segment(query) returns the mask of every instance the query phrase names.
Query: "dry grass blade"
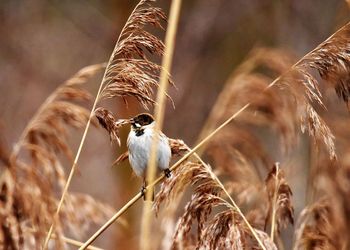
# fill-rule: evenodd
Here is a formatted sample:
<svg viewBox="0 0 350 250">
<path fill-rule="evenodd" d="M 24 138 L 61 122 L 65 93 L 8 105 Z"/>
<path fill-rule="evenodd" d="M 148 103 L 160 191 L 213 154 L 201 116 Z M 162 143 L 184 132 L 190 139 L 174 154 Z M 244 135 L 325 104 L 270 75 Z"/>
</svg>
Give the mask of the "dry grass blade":
<svg viewBox="0 0 350 250">
<path fill-rule="evenodd" d="M 276 250 L 278 249 L 274 243 L 268 235 L 268 234 L 263 231 L 259 230 L 255 230 L 260 239 L 262 240 L 263 244 L 267 250 Z M 253 244 L 252 249 L 256 249 L 260 246 L 254 246 Z"/>
<path fill-rule="evenodd" d="M 295 107 L 294 99 L 291 99 L 283 90 L 278 87 L 271 89 L 266 89 L 272 78 L 259 73 L 251 73 L 237 76 L 231 84 L 223 91 L 228 91 L 231 93 L 230 98 L 230 102 L 227 103 L 226 109 L 226 113 L 221 119 L 228 116 L 234 110 L 243 105 L 247 102 L 251 103 L 250 109 L 238 120 L 243 125 L 249 125 L 261 127 L 267 127 L 272 128 L 275 133 L 280 137 L 281 144 L 285 151 L 295 144 L 297 140 L 297 134 L 299 121 L 296 108 Z M 278 73 L 283 73 L 283 71 L 279 71 Z"/>
<path fill-rule="evenodd" d="M 279 234 L 282 226 L 286 227 L 287 223 L 294 224 L 294 210 L 291 201 L 292 192 L 284 177 L 283 170 L 280 168 L 279 163 L 275 163 L 274 167 L 272 169 L 269 173 L 266 179 L 266 188 L 270 203 L 269 214 L 267 220 L 270 219 L 271 221 L 271 238 L 273 242 L 276 231 Z"/>
<path fill-rule="evenodd" d="M 69 238 L 65 236 L 61 236 L 60 239 L 62 241 L 67 244 L 77 247 L 81 246 L 83 243 L 79 241 Z M 34 238 L 37 231 L 31 228 L 27 228 L 23 233 L 25 236 L 25 238 Z M 102 250 L 104 249 L 94 246 L 90 246 L 86 249 L 91 250 Z M 32 249 L 36 248 L 35 245 L 26 245 L 27 249 Z M 56 234 L 53 234 L 52 237 L 53 239 L 57 239 L 57 238 Z"/>
<path fill-rule="evenodd" d="M 123 162 L 129 158 L 129 152 L 127 151 L 123 153 L 112 163 L 112 166 L 117 165 Z"/>
</svg>

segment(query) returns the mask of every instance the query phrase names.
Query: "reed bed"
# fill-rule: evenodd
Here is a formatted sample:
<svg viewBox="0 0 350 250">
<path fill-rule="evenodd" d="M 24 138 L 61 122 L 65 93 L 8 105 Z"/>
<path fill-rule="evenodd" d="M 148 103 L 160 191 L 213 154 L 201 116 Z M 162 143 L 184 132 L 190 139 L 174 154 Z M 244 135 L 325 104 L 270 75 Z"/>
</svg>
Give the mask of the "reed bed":
<svg viewBox="0 0 350 250">
<path fill-rule="evenodd" d="M 346 249 L 350 246 L 350 205 L 349 117 L 347 112 L 336 112 L 343 103 L 349 109 L 350 93 L 350 23 L 347 23 L 318 46 L 299 59 L 286 49 L 255 47 L 230 75 L 197 136 L 197 143 L 191 148 L 180 138 L 168 138 L 172 152 L 171 177 L 166 179 L 162 175 L 156 178 L 155 171 L 149 171 L 147 191 L 159 184 L 154 202 L 145 201 L 140 223 L 141 232 L 139 239 L 141 249 Z M 59 86 L 46 100 L 30 120 L 11 150 L 0 144 L 1 175 L 0 180 L 0 244 L 3 249 L 68 249 L 70 244 L 83 249 L 102 249 L 91 245 L 117 220 L 123 229 L 127 223 L 122 217 L 143 196 L 139 192 L 118 210 L 87 194 L 70 192 L 69 188 L 76 171 L 90 125 L 101 127 L 108 132 L 99 136 L 107 136 L 120 147 L 126 144 L 120 132 L 130 125 L 129 117 L 121 117 L 104 104 L 111 100 L 122 99 L 126 107 L 131 101 L 144 110 L 154 109 L 158 124 L 155 130 L 162 130 L 166 103 L 177 106 L 168 93 L 168 86 L 176 86 L 170 75 L 177 23 L 180 16 L 180 1 L 172 1 L 169 24 L 165 30 L 166 16 L 153 0 L 141 0 L 135 7 L 121 31 L 108 62 L 85 67 Z M 286 160 L 291 152 L 306 146 L 308 151 L 306 200 L 300 212 L 295 203 L 299 203 L 289 179 L 296 161 Z M 73 129 L 84 130 L 81 140 L 75 155 L 69 143 L 69 136 Z M 85 83 L 96 74 L 103 75 L 94 98 L 86 89 Z M 154 140 L 148 167 L 155 170 L 157 140 Z M 129 153 L 124 151 L 112 164 L 116 165 L 127 161 Z M 72 163 L 70 173 L 66 174 L 63 165 L 66 161 Z M 99 229 L 89 237 L 91 225 L 99 225 Z M 165 45 L 160 37 L 164 32 L 166 37 Z M 271 150 L 271 143 L 278 149 Z M 148 199 L 152 192 L 145 192 Z"/>
</svg>

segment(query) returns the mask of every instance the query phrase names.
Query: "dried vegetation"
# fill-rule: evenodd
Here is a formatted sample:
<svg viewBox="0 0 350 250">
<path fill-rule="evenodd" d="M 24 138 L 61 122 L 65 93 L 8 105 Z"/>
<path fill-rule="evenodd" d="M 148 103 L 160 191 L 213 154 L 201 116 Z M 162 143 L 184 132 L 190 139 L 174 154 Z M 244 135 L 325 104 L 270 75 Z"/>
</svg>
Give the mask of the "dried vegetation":
<svg viewBox="0 0 350 250">
<path fill-rule="evenodd" d="M 19 140 L 16 144 L 11 154 L 3 162 L 0 184 L 1 188 L 1 241 L 5 249 L 35 249 L 41 244 L 46 232 L 45 230 L 53 219 L 59 196 L 66 182 L 66 177 L 62 162 L 71 161 L 72 155 L 68 140 L 70 128 L 78 129 L 85 125 L 90 114 L 81 104 L 90 100 L 90 94 L 83 88 L 83 84 L 92 76 L 103 69 L 105 65 L 94 65 L 82 69 L 75 75 L 56 89 L 47 99 L 25 128 Z M 89 228 L 89 224 L 99 224 L 111 215 L 114 209 L 87 195 L 70 193 L 57 224 L 55 247 L 60 248 L 64 247 L 63 235 L 74 235 L 79 239 Z"/>
<path fill-rule="evenodd" d="M 172 172 L 172 177 L 163 181 L 155 200 L 154 209 L 163 223 L 157 223 L 153 229 L 162 232 L 163 241 L 154 241 L 154 247 L 177 249 L 286 249 L 284 233 L 295 232 L 294 249 L 347 249 L 350 245 L 350 177 L 350 167 L 348 115 L 330 113 L 332 107 L 327 105 L 327 89 L 333 88 L 337 96 L 349 106 L 350 90 L 349 74 L 350 70 L 349 40 L 350 24 L 346 25 L 297 62 L 292 55 L 283 50 L 263 48 L 255 48 L 247 58 L 230 76 L 208 118 L 199 139 L 200 140 L 245 105 L 249 104 L 242 114 L 213 138 L 201 151 L 186 160 Z M 73 159 L 67 140 L 70 127 L 81 129 L 92 116 L 80 103 L 91 99 L 83 85 L 90 76 L 103 69 L 106 65 L 94 65 L 83 69 L 57 89 L 46 101 L 29 123 L 10 154 L 1 146 L 0 153 L 2 171 L 0 179 L 0 242 L 5 249 L 39 248 L 48 228 L 54 217 L 59 197 L 66 182 L 62 158 Z M 102 91 L 96 98 L 100 101 L 108 98 L 132 96 L 145 110 L 155 104 L 152 93 L 158 84 L 161 67 L 149 59 L 150 55 L 162 56 L 164 46 L 160 39 L 144 28 L 150 25 L 160 29 L 166 17 L 160 8 L 151 6 L 152 0 L 141 0 L 129 18 L 121 33 L 106 69 L 102 82 Z M 110 217 L 113 211 L 110 207 L 85 194 L 69 193 L 56 224 L 54 247 L 65 248 L 63 235 L 71 235 L 79 239 L 89 228 L 92 223 L 98 224 Z M 310 162 L 308 181 L 313 193 L 299 215 L 294 212 L 292 187 L 287 180 L 293 164 L 275 162 L 299 146 L 300 131 L 310 134 L 310 151 L 317 160 Z M 93 110 L 101 126 L 106 129 L 112 139 L 120 143 L 119 128 L 130 123 L 128 119 L 115 119 L 113 113 L 104 107 Z M 169 139 L 174 157 L 190 150 L 184 142 L 178 139 Z M 116 165 L 129 157 L 127 151 L 116 160 Z M 279 149 L 274 152 L 268 147 L 268 143 L 275 143 Z M 201 157 L 205 158 L 213 167 L 204 162 Z M 293 229 L 294 217 L 298 221 Z"/>
</svg>

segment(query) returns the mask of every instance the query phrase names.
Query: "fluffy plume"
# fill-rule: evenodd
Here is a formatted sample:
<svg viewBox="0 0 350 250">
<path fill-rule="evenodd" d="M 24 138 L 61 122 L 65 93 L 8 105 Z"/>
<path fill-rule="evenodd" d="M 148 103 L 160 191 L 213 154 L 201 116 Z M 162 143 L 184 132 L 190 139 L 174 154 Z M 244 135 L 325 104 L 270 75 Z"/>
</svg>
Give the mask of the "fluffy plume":
<svg viewBox="0 0 350 250">
<path fill-rule="evenodd" d="M 241 171 L 233 166 L 238 166 L 243 165 L 239 163 L 246 162 L 248 158 L 250 163 L 256 166 L 260 165 L 264 169 L 268 169 L 268 166 L 271 166 L 272 161 L 264 148 L 262 144 L 256 136 L 245 129 L 237 126 L 233 124 L 224 129 L 215 137 L 212 140 L 207 147 L 207 153 L 212 159 L 215 163 L 216 167 L 227 173 L 233 173 L 234 170 Z"/>
<path fill-rule="evenodd" d="M 173 240 L 172 249 L 192 248 L 201 249 L 244 249 L 243 247 L 251 248 L 258 247 L 251 232 L 246 226 L 231 204 L 221 197 L 223 193 L 222 187 L 218 184 L 217 180 L 209 166 L 205 166 L 201 163 L 188 162 L 173 172 L 173 177 L 164 181 L 159 192 L 156 197 L 155 202 L 155 210 L 158 211 L 161 203 L 169 204 L 175 200 L 179 195 L 183 193 L 185 188 L 189 185 L 193 186 L 194 190 L 190 200 L 185 207 L 183 215 L 178 220 Z M 219 207 L 224 208 L 223 212 L 218 213 L 213 217 L 211 217 L 213 209 Z M 196 238 L 192 229 L 195 224 L 197 225 Z M 276 249 L 273 242 L 269 241 L 269 245 L 274 247 L 266 249 Z M 264 237 L 260 239 L 268 241 L 268 237 Z"/>
<path fill-rule="evenodd" d="M 62 153 L 70 159 L 71 151 L 68 142 L 69 127 L 79 129 L 85 125 L 89 117 L 89 111 L 79 103 L 90 99 L 89 93 L 82 88 L 82 84 L 98 72 L 102 70 L 105 66 L 100 64 L 84 68 L 71 78 L 60 86 L 46 100 L 24 130 L 10 157 L 9 168 L 2 173 L 0 182 L 2 202 L 0 216 L 1 230 L 0 234 L 7 249 L 20 249 L 24 248 L 33 249 L 41 245 L 50 221 L 52 221 L 58 201 L 58 196 L 66 182 L 64 170 L 60 162 Z M 87 196 L 72 195 L 66 201 L 63 209 L 66 213 L 57 221 L 55 246 L 59 249 L 64 247 L 62 229 L 66 227 L 82 234 L 86 232 L 86 221 L 93 223 L 101 222 L 111 215 L 111 209 L 101 203 L 94 201 Z M 85 209 L 91 212 L 84 212 L 84 218 L 77 216 Z M 73 205 L 74 209 L 68 210 Z M 100 208 L 104 210 L 97 212 Z"/>
<path fill-rule="evenodd" d="M 350 65 L 349 44 L 350 22 L 340 29 L 329 38 L 305 56 L 286 73 L 276 81 L 276 85 L 287 86 L 289 83 L 291 92 L 299 105 L 299 112 L 302 114 L 301 119 L 303 126 L 309 129 L 309 132 L 316 140 L 323 141 L 327 147 L 331 158 L 336 158 L 335 154 L 334 137 L 330 130 L 326 124 L 315 110 L 309 103 L 318 103 L 322 108 L 324 106 L 319 86 L 320 84 L 315 74 L 315 70 L 323 80 L 334 88 L 338 96 L 344 100 L 349 106 L 350 84 L 349 77 Z"/>
<path fill-rule="evenodd" d="M 75 128 L 81 128 L 86 122 L 89 117 L 89 111 L 79 105 L 74 104 L 74 102 L 81 101 L 86 101 L 90 100 L 90 94 L 80 86 L 88 79 L 104 68 L 104 64 L 99 64 L 86 67 L 82 69 L 71 78 L 55 90 L 46 100 L 35 115 L 31 120 L 26 128 L 23 132 L 19 141 L 15 146 L 11 158 L 15 159 L 22 148 L 26 147 L 22 145 L 41 145 L 48 152 L 55 152 L 60 151 L 70 155 L 66 141 L 62 141 L 68 133 L 66 124 Z"/>
<path fill-rule="evenodd" d="M 199 241 L 200 234 L 204 227 L 204 225 L 213 207 L 222 203 L 221 199 L 216 195 L 220 192 L 220 188 L 214 180 L 208 173 L 207 169 L 201 163 L 196 163 L 188 162 L 179 169 L 173 172 L 173 177 L 166 180 L 162 185 L 161 189 L 155 199 L 155 210 L 158 211 L 161 203 L 167 204 L 176 198 L 180 194 L 183 192 L 187 185 L 193 184 L 198 184 L 192 197 L 190 202 L 186 206 L 185 211 L 181 218 L 179 219 L 174 238 L 173 248 L 184 241 L 185 242 L 192 237 L 189 234 L 195 220 L 198 224 L 198 231 L 197 233 Z"/>
<path fill-rule="evenodd" d="M 282 146 L 287 149 L 297 141 L 299 127 L 302 132 L 308 132 L 315 142 L 322 142 L 327 150 L 330 159 L 336 158 L 335 150 L 334 135 L 318 111 L 325 108 L 323 95 L 320 85 L 320 78 L 330 84 L 335 90 L 338 96 L 348 103 L 349 94 L 348 71 L 349 73 L 348 38 L 350 23 L 341 29 L 311 52 L 304 57 L 291 67 L 287 64 L 279 64 L 282 60 L 273 60 L 269 58 L 278 58 L 281 54 L 276 53 L 272 56 L 263 49 L 261 53 L 253 52 L 247 61 L 235 71 L 220 95 L 214 107 L 202 133 L 202 137 L 246 104 L 250 103 L 249 108 L 236 119 L 236 123 L 223 131 L 223 135 L 215 144 L 215 139 L 208 146 L 207 153 L 211 155 L 215 165 L 220 171 L 234 180 L 226 186 L 234 191 L 243 186 L 248 187 L 242 180 L 235 180 L 235 176 L 254 176 L 254 171 L 246 171 L 242 174 L 242 169 L 236 170 L 238 165 L 257 166 L 260 159 L 270 159 L 251 131 L 251 125 L 261 127 L 267 126 L 274 128 L 282 140 Z M 270 201 L 270 211 L 276 218 L 271 220 L 276 223 L 277 233 L 285 223 L 293 223 L 293 208 L 291 204 L 291 191 L 283 176 L 275 167 L 270 173 L 266 182 L 268 194 Z M 244 149 L 238 142 L 233 139 L 235 134 L 245 135 L 239 130 L 242 126 L 251 139 L 247 141 L 254 146 L 250 150 Z M 259 178 L 251 178 L 252 182 L 247 181 L 251 186 L 260 187 Z M 255 210 L 251 210 L 251 219 L 261 221 L 262 216 L 256 217 Z M 340 188 L 331 194 L 342 193 L 341 189 L 344 185 L 333 185 Z M 347 211 L 347 207 L 343 206 L 339 211 Z M 258 207 L 258 211 L 264 211 L 263 206 Z M 347 204 L 341 198 L 339 204 Z M 254 193 L 259 194 L 258 188 Z M 243 145 L 247 148 L 247 142 Z M 231 145 L 228 151 L 227 145 Z M 241 188 L 243 191 L 249 188 Z M 264 200 L 261 204 L 266 204 Z"/>
<path fill-rule="evenodd" d="M 261 195 L 261 191 L 264 185 L 263 181 L 260 175 L 260 168 L 266 171 L 267 168 L 271 161 L 267 153 L 258 139 L 246 131 L 235 126 L 230 126 L 215 137 L 209 144 L 207 148 L 207 153 L 213 163 L 217 174 L 226 180 L 225 186 L 229 192 L 235 196 L 235 200 L 239 205 L 244 206 L 252 210 L 259 209 L 259 213 L 264 217 L 268 202 L 265 196 Z M 263 228 L 264 220 L 250 220 L 255 225 Z"/>
<path fill-rule="evenodd" d="M 9 160 L 9 154 L 7 148 L 6 149 L 4 145 L 5 145 L 3 135 L 3 133 L 0 133 L 0 161 L 3 165 L 8 166 L 10 165 Z M 2 132 L 1 123 L 0 125 L 0 132 Z M 2 166 L 1 164 L 0 166 Z"/>
<path fill-rule="evenodd" d="M 336 157 L 334 139 L 335 138 L 332 132 L 328 126 L 325 122 L 312 107 L 311 105 L 307 104 L 305 104 L 306 113 L 301 117 L 302 125 L 301 129 L 304 133 L 304 131 L 308 131 L 309 135 L 316 139 L 316 143 L 318 141 L 322 141 L 326 146 L 330 155 L 331 155 L 331 159 L 335 159 Z"/>
<path fill-rule="evenodd" d="M 252 51 L 249 56 L 233 73 L 227 82 L 216 103 L 213 108 L 202 133 L 207 133 L 230 116 L 247 103 L 251 103 L 249 108 L 239 116 L 230 125 L 225 128 L 209 142 L 205 152 L 209 155 L 213 165 L 223 178 L 230 177 L 226 184 L 229 191 L 235 194 L 239 204 L 249 207 L 251 211 L 259 210 L 263 216 L 251 216 L 257 219 L 253 224 L 263 228 L 263 220 L 268 203 L 265 197 L 259 194 L 264 185 L 262 174 L 267 172 L 273 163 L 272 159 L 265 147 L 266 141 L 261 139 L 256 131 L 264 127 L 273 128 L 280 136 L 283 149 L 288 148 L 295 143 L 297 136 L 297 123 L 296 109 L 293 100 L 284 92 L 277 89 L 267 89 L 273 78 L 286 72 L 289 68 L 293 59 L 291 55 L 283 51 L 274 49 L 259 48 Z"/>
<path fill-rule="evenodd" d="M 305 56 L 297 63 L 287 70 L 285 67 L 276 67 L 276 64 L 271 63 L 271 67 L 265 64 L 267 60 L 260 60 L 261 54 L 266 53 L 266 51 L 259 54 L 248 59 L 248 63 L 244 63 L 235 72 L 229 81 L 219 99 L 222 100 L 214 108 L 210 117 L 211 121 L 207 123 L 207 129 L 217 122 L 230 116 L 238 108 L 243 106 L 247 103 L 251 103 L 250 108 L 251 112 L 246 112 L 247 115 L 242 116 L 243 121 L 255 124 L 259 123 L 273 125 L 277 130 L 288 145 L 295 140 L 296 131 L 296 125 L 301 126 L 302 130 L 308 130 L 309 134 L 317 141 L 322 141 L 327 148 L 331 158 L 336 158 L 335 151 L 334 136 L 326 124 L 312 105 L 316 104 L 324 108 L 323 98 L 320 89 L 320 84 L 316 73 L 327 83 L 333 86 L 338 96 L 348 103 L 350 89 L 348 77 L 349 67 L 348 40 L 350 24 L 347 24 L 312 51 Z M 274 72 L 282 75 L 272 82 L 269 76 L 254 73 L 254 69 L 259 65 L 263 65 Z M 223 111 L 217 111 L 219 106 Z"/>
<path fill-rule="evenodd" d="M 103 81 L 104 87 L 99 98 L 102 99 L 116 97 L 123 97 L 130 96 L 135 97 L 142 106 L 147 109 L 149 105 L 153 105 L 156 102 L 152 99 L 153 87 L 157 87 L 161 68 L 158 64 L 151 62 L 147 57 L 147 53 L 159 56 L 163 54 L 164 46 L 161 40 L 144 29 L 145 27 L 150 25 L 158 28 L 162 28 L 162 23 L 166 18 L 164 12 L 159 8 L 153 7 L 149 4 L 155 1 L 149 0 L 141 0 L 130 16 L 123 29 L 111 57 L 110 62 L 106 70 L 105 77 Z"/>
<path fill-rule="evenodd" d="M 303 249 L 344 249 L 344 240 L 341 236 L 343 235 L 342 230 L 339 226 L 343 224 L 339 219 L 341 218 L 330 204 L 329 200 L 321 199 L 320 201 L 314 204 L 303 209 L 300 218 L 298 222 L 298 226 L 296 232 L 296 240 L 295 247 L 298 249 L 302 248 Z"/>
<path fill-rule="evenodd" d="M 119 128 L 122 126 L 130 123 L 129 121 L 124 119 L 118 120 L 116 121 L 112 113 L 106 109 L 104 108 L 97 108 L 95 111 L 95 115 L 98 120 L 100 125 L 107 130 L 110 136 L 111 141 L 115 140 L 117 141 L 119 146 L 120 146 Z"/>
<path fill-rule="evenodd" d="M 348 23 L 335 33 L 328 39 L 303 58 L 295 67 L 295 70 L 302 74 L 308 86 L 312 86 L 312 88 L 317 89 L 316 85 L 317 81 L 313 76 L 305 73 L 303 69 L 311 68 L 316 70 L 325 81 L 333 86 L 338 96 L 344 100 L 348 105 L 350 94 L 350 83 L 349 79 L 350 63 L 349 43 L 350 33 L 350 23 Z"/>
<path fill-rule="evenodd" d="M 349 142 L 340 144 L 343 154 L 341 159 L 336 163 L 321 158 L 320 162 L 315 166 L 313 166 L 313 173 L 311 173 L 310 179 L 313 183 L 313 188 L 315 203 L 305 209 L 301 216 L 301 225 L 299 230 L 300 239 L 297 243 L 305 242 L 308 244 L 314 243 L 324 249 L 345 249 L 350 243 L 350 237 L 348 232 L 350 231 L 350 198 L 350 191 L 349 187 L 350 183 Z"/>
<path fill-rule="evenodd" d="M 289 223 L 294 225 L 294 211 L 291 200 L 292 193 L 291 189 L 287 183 L 284 176 L 283 170 L 280 168 L 279 163 L 276 163 L 271 170 L 268 175 L 266 179 L 266 186 L 268 197 L 270 202 L 269 213 L 269 217 L 266 219 L 271 221 L 272 235 L 277 231 L 278 235 L 282 227 L 284 227 Z M 275 231 L 275 222 L 277 226 L 277 230 Z"/>
<path fill-rule="evenodd" d="M 244 249 L 244 238 L 241 236 L 245 233 L 242 232 L 240 227 L 235 219 L 235 214 L 230 210 L 228 210 L 223 212 L 219 213 L 213 218 L 208 227 L 206 227 L 200 240 L 200 246 L 204 249 Z"/>
<path fill-rule="evenodd" d="M 289 99 L 284 99 L 285 94 L 270 90 L 266 91 L 267 86 L 271 83 L 273 79 L 286 72 L 292 64 L 294 57 L 284 51 L 276 49 L 259 48 L 253 50 L 248 57 L 232 74 L 227 81 L 216 102 L 207 120 L 200 137 L 202 137 L 209 132 L 239 109 L 248 103 L 251 103 L 249 110 L 244 112 L 238 119 L 246 124 L 253 125 L 267 125 L 274 128 L 278 131 L 286 146 L 292 144 L 295 140 L 296 129 L 292 122 L 296 120 L 293 115 L 295 106 L 291 104 Z"/>
<path fill-rule="evenodd" d="M 89 195 L 78 193 L 71 193 L 67 198 L 67 205 L 63 207 L 62 212 L 60 215 L 62 221 L 70 221 L 66 225 L 68 231 L 72 233 L 77 238 L 81 238 L 93 225 L 97 225 L 101 224 L 105 222 L 106 218 L 110 218 L 115 212 L 110 206 L 101 202 L 97 201 Z M 79 208 L 79 212 L 76 212 L 77 208 Z M 125 221 L 120 221 L 125 225 Z"/>
<path fill-rule="evenodd" d="M 204 179 L 204 183 L 206 183 L 208 187 L 212 187 L 212 193 L 217 193 L 217 185 L 209 175 L 208 177 L 208 173 L 205 167 L 199 163 L 195 163 L 189 162 L 184 165 L 178 170 L 174 171 L 173 177 L 165 180 L 162 184 L 160 192 L 156 195 L 154 206 L 157 212 L 161 203 L 167 204 L 172 200 L 176 198 L 176 196 L 183 192 L 187 185 L 198 183 Z M 206 185 L 201 185 L 202 189 Z"/>
<path fill-rule="evenodd" d="M 337 139 L 337 147 L 339 158 L 336 162 L 332 161 L 325 156 L 324 152 L 317 152 L 312 148 L 312 156 L 319 159 L 312 162 L 310 174 L 308 181 L 310 191 L 312 188 L 312 196 L 310 193 L 308 199 L 314 202 L 304 209 L 299 217 L 297 225 L 295 246 L 299 248 L 336 249 L 346 249 L 350 242 L 349 232 L 350 230 L 350 199 L 349 201 L 350 193 L 349 189 L 350 181 L 350 176 L 349 151 L 350 147 L 349 140 L 349 117 L 347 112 L 341 113 L 334 113 L 330 108 L 330 113 L 326 115 L 326 120 L 330 125 Z"/>
<path fill-rule="evenodd" d="M 20 249 L 21 246 L 23 246 L 23 240 L 22 231 L 19 222 L 21 218 L 20 211 L 14 196 L 15 188 L 15 183 L 13 177 L 11 173 L 8 169 L 5 169 L 0 177 L 0 222 L 1 228 L 0 235 L 0 239 L 5 249 Z"/>
<path fill-rule="evenodd" d="M 168 138 L 171 149 L 171 152 L 173 156 L 176 155 L 181 155 L 188 151 L 188 146 L 182 140 L 178 139 L 174 139 Z"/>
</svg>

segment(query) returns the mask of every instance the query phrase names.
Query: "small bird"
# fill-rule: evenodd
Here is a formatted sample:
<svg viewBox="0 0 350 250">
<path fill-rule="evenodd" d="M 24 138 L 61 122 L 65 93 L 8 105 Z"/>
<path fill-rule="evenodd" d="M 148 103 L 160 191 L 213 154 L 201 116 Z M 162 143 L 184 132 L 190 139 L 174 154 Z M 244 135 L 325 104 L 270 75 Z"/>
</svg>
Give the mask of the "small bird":
<svg viewBox="0 0 350 250">
<path fill-rule="evenodd" d="M 145 189 L 147 185 L 146 180 L 146 173 L 148 162 L 150 155 L 154 136 L 159 136 L 158 142 L 157 163 L 158 169 L 162 170 L 168 179 L 171 175 L 169 165 L 171 157 L 171 150 L 168 139 L 162 132 L 155 131 L 155 123 L 154 119 L 151 115 L 146 113 L 142 113 L 130 119 L 131 129 L 127 141 L 127 145 L 129 153 L 129 161 L 134 172 L 138 176 L 143 178 L 143 184 L 141 192 L 145 200 Z"/>
</svg>

